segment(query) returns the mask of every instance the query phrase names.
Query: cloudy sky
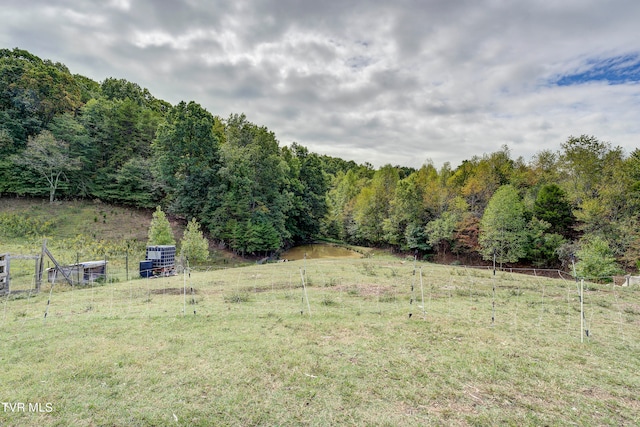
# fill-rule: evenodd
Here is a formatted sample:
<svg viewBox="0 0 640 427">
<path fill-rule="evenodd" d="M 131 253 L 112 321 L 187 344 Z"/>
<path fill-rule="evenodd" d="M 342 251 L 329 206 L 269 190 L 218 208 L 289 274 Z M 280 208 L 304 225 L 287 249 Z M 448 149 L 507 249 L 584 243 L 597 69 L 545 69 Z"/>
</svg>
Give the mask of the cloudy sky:
<svg viewBox="0 0 640 427">
<path fill-rule="evenodd" d="M 65 63 L 71 71 L 101 81 L 108 77 L 124 78 L 149 89 L 154 96 L 173 103 L 195 100 L 213 114 L 225 117 L 232 113 L 245 113 L 250 121 L 274 131 L 282 146 L 295 141 L 314 151 L 379 166 L 388 163 L 417 167 L 431 159 L 437 166 L 449 160 L 455 168 L 462 160 L 495 151 L 507 143 L 514 158 L 521 156 L 528 160 L 542 149 L 557 150 L 570 135 L 588 134 L 631 151 L 640 145 L 640 2 L 635 0 L 353 0 L 296 1 L 292 0 L 98 0 L 4 0 L 1 7 L 0 47 L 26 49 L 44 59 Z"/>
</svg>

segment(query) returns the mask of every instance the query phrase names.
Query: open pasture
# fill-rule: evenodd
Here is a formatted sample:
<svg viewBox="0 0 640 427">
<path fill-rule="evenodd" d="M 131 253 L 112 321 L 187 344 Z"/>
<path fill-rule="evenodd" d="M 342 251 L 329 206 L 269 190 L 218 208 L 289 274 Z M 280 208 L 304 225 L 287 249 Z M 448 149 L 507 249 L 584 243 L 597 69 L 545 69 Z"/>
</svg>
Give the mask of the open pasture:
<svg viewBox="0 0 640 427">
<path fill-rule="evenodd" d="M 430 264 L 376 256 L 364 259 L 310 260 L 210 271 L 191 271 L 171 277 L 130 280 L 71 289 L 67 284 L 45 285 L 40 293 L 20 292 L 0 298 L 1 367 L 0 395 L 2 402 L 40 404 L 41 411 L 0 410 L 0 425 L 534 425 L 636 425 L 640 420 L 638 360 L 640 331 L 640 289 L 586 284 L 582 331 L 578 283 L 572 280 L 519 274 Z"/>
</svg>

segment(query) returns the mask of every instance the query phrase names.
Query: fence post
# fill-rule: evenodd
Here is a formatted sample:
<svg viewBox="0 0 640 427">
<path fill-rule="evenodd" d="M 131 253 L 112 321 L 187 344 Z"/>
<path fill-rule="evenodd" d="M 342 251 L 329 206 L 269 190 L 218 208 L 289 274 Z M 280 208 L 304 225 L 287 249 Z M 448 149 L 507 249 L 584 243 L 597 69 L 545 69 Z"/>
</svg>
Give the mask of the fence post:
<svg viewBox="0 0 640 427">
<path fill-rule="evenodd" d="M 584 300 L 583 296 L 584 296 L 583 292 L 584 286 L 584 279 L 581 279 L 580 290 L 580 305 L 581 327 L 581 343 L 585 342 L 584 341 Z"/>
</svg>

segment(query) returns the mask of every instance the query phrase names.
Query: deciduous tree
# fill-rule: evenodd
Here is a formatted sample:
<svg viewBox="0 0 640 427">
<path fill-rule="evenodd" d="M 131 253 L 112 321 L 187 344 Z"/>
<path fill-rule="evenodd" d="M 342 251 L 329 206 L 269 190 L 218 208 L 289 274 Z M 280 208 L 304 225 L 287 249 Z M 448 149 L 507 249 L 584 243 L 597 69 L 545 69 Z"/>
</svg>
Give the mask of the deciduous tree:
<svg viewBox="0 0 640 427">
<path fill-rule="evenodd" d="M 66 172 L 79 169 L 79 163 L 77 159 L 73 159 L 69 155 L 67 143 L 56 139 L 50 131 L 44 131 L 34 137 L 29 137 L 27 147 L 22 154 L 13 158 L 14 163 L 36 171 L 39 175 L 45 179 L 49 187 L 49 200 L 51 204 L 55 199 L 55 194 L 62 181 L 66 180 Z"/>
<path fill-rule="evenodd" d="M 591 235 L 592 236 L 585 236 L 582 240 L 581 248 L 576 253 L 578 260 L 576 264 L 576 272 L 578 276 L 590 279 L 603 280 L 609 279 L 613 275 L 619 274 L 622 272 L 608 243 L 603 237 Z"/>
<path fill-rule="evenodd" d="M 508 262 L 515 262 L 522 258 L 526 255 L 526 225 L 524 213 L 524 207 L 515 188 L 510 185 L 504 185 L 498 189 L 489 201 L 481 221 L 481 229 L 479 241 L 481 247 L 480 252 L 485 260 L 491 260 L 495 253 L 496 261 L 501 263 Z"/>
<path fill-rule="evenodd" d="M 202 220 L 206 210 L 212 210 L 217 207 L 216 203 L 218 178 L 217 173 L 220 167 L 219 139 L 214 132 L 215 118 L 196 102 L 181 102 L 170 111 L 165 122 L 159 127 L 156 139 L 153 143 L 154 159 L 154 172 L 166 196 L 165 199 L 170 211 L 179 213 Z"/>
</svg>

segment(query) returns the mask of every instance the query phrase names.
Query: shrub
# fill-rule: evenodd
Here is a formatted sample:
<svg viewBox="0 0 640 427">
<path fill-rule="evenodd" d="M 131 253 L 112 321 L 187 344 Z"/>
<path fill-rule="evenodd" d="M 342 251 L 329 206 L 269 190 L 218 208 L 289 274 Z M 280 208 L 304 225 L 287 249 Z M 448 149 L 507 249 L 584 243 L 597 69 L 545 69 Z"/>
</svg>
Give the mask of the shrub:
<svg viewBox="0 0 640 427">
<path fill-rule="evenodd" d="M 43 221 L 39 219 L 26 217 L 25 216 L 11 213 L 0 213 L 0 235 L 3 235 L 8 238 L 30 238 L 43 236 L 51 233 L 55 227 L 55 221 Z"/>
<path fill-rule="evenodd" d="M 248 294 L 246 293 L 235 293 L 233 294 L 224 296 L 224 301 L 227 303 L 242 303 L 249 302 L 250 298 Z"/>
<path fill-rule="evenodd" d="M 576 272 L 579 277 L 594 279 L 609 278 L 615 275 L 621 274 L 622 270 L 618 264 L 610 247 L 608 242 L 603 238 L 599 236 L 592 236 L 586 238 L 577 253 L 578 262 L 576 264 Z"/>
</svg>

